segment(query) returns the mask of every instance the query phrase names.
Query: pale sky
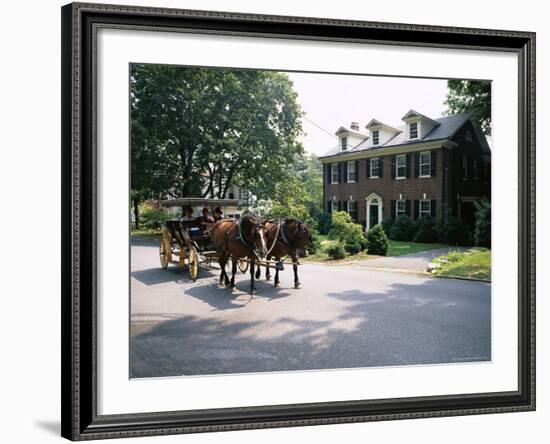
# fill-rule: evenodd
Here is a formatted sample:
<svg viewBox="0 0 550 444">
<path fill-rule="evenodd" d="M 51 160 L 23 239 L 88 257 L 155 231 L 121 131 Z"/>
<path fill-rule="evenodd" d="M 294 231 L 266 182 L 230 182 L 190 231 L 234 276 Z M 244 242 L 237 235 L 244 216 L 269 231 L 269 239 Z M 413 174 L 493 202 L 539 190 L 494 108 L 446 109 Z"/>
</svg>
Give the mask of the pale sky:
<svg viewBox="0 0 550 444">
<path fill-rule="evenodd" d="M 317 155 L 322 155 L 337 144 L 337 138 L 334 134 L 340 126 L 348 127 L 352 121 L 358 122 L 362 132 L 367 132 L 365 125 L 373 118 L 392 126 L 397 127 L 404 124 L 400 119 L 411 109 L 433 118 L 441 117 L 445 109 L 444 102 L 447 91 L 446 80 L 327 74 L 297 73 L 287 73 L 294 84 L 294 88 L 298 95 L 298 100 L 308 119 L 302 119 L 303 128 L 306 133 L 301 139 L 306 150 Z M 311 121 L 323 129 L 323 130 L 314 125 Z"/>
</svg>

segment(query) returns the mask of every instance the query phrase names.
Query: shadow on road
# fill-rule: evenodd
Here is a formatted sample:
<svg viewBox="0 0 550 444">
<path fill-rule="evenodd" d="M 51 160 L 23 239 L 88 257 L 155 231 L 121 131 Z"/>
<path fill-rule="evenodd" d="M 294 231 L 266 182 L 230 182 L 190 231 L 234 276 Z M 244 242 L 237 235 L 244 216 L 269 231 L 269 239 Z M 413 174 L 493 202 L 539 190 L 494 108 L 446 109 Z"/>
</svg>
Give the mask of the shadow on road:
<svg viewBox="0 0 550 444">
<path fill-rule="evenodd" d="M 370 292 L 364 289 L 322 294 L 301 293 L 296 298 L 278 299 L 293 294 L 291 289 L 274 289 L 270 282 L 258 282 L 257 300 L 268 304 L 243 303 L 243 293 L 248 290 L 249 280 L 239 280 L 239 301 L 228 291 L 213 284 L 191 287 L 185 292 L 190 296 L 200 299 L 223 312 L 219 316 L 212 312 L 199 316 L 185 316 L 160 322 L 147 331 L 131 339 L 131 378 L 185 375 L 197 375 L 382 366 L 486 361 L 491 359 L 491 325 L 490 286 L 477 283 L 432 279 L 424 279 L 421 283 L 389 285 L 386 291 Z"/>
<path fill-rule="evenodd" d="M 187 266 L 180 268 L 177 266 L 169 266 L 164 271 L 161 267 L 156 268 L 134 271 L 131 272 L 131 276 L 147 286 L 156 285 L 170 282 L 185 283 L 193 282 L 189 274 L 189 270 Z M 217 275 L 216 270 L 212 270 L 205 268 L 200 268 L 198 279 L 208 278 Z"/>
</svg>

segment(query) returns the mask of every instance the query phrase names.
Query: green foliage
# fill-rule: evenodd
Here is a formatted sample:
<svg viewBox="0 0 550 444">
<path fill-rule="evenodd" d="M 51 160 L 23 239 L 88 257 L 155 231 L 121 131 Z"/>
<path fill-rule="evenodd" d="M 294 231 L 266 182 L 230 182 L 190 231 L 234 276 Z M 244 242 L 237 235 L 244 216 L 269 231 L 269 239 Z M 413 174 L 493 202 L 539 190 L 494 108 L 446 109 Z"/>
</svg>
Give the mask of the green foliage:
<svg viewBox="0 0 550 444">
<path fill-rule="evenodd" d="M 298 139 L 302 132 L 300 117 L 302 113 L 290 79 L 286 74 L 270 71 L 206 68 L 193 68 L 163 65 L 132 64 L 130 77 L 132 188 L 146 197 L 160 193 L 171 193 L 177 196 L 200 195 L 206 182 L 206 197 L 223 197 L 231 185 L 244 183 L 249 191 L 261 199 L 271 195 L 274 187 L 289 170 L 289 166 L 303 155 L 303 148 Z"/>
<path fill-rule="evenodd" d="M 391 229 L 389 238 L 393 240 L 402 241 L 412 241 L 415 231 L 415 223 L 409 216 L 402 214 L 397 218 L 393 224 Z"/>
<path fill-rule="evenodd" d="M 386 256 L 389 242 L 382 225 L 376 225 L 368 231 L 366 238 L 367 240 L 367 249 L 370 254 Z"/>
<path fill-rule="evenodd" d="M 464 255 L 460 252 L 456 251 L 451 251 L 453 252 L 449 252 L 445 257 L 446 260 L 450 262 L 458 262 L 463 256 Z"/>
<path fill-rule="evenodd" d="M 156 230 L 160 228 L 161 222 L 169 219 L 170 217 L 168 213 L 151 205 L 147 203 L 143 203 L 139 208 L 140 215 L 141 221 L 141 227 L 146 230 Z"/>
<path fill-rule="evenodd" d="M 350 216 L 347 212 L 341 211 L 333 213 L 332 218 L 332 228 L 329 233 L 329 238 L 338 240 L 340 242 L 346 245 L 351 245 L 350 249 L 355 249 L 356 244 L 359 246 L 359 250 L 363 250 L 366 246 L 366 242 L 361 224 L 354 224 Z"/>
<path fill-rule="evenodd" d="M 320 234 L 324 235 L 328 234 L 332 227 L 332 217 L 330 213 L 324 212 L 320 212 L 315 215 L 315 219 L 317 223 L 317 227 L 319 231 Z"/>
<path fill-rule="evenodd" d="M 352 255 L 354 255 L 360 252 L 361 250 L 361 244 L 357 242 L 348 242 L 344 244 L 344 248 L 346 252 Z"/>
<path fill-rule="evenodd" d="M 433 242 L 437 242 L 439 237 L 438 233 L 436 229 L 436 222 L 432 217 L 427 216 L 419 218 L 416 222 L 416 230 L 413 238 L 414 242 L 428 243 Z"/>
<path fill-rule="evenodd" d="M 449 115 L 466 112 L 471 112 L 473 119 L 481 129 L 485 135 L 491 135 L 491 81 L 453 80 L 447 81 L 448 92 L 446 98 L 445 105 L 447 105 L 447 109 L 446 113 Z"/>
<path fill-rule="evenodd" d="M 329 247 L 328 246 L 327 252 L 328 256 L 333 259 L 342 259 L 346 256 L 343 243 L 339 242 Z"/>
<path fill-rule="evenodd" d="M 475 208 L 475 223 L 474 236 L 476 246 L 481 246 L 489 248 L 491 247 L 491 202 L 484 198 L 481 202 L 474 202 Z"/>
<path fill-rule="evenodd" d="M 453 245 L 461 245 L 466 246 L 472 244 L 472 236 L 468 225 L 462 220 L 452 215 L 448 215 L 445 221 L 442 217 L 436 225 L 436 230 L 441 240 Z"/>
<path fill-rule="evenodd" d="M 315 254 L 321 250 L 321 240 L 319 237 L 318 233 L 315 231 L 310 231 L 310 238 L 306 246 L 306 248 L 308 252 L 308 254 Z"/>
<path fill-rule="evenodd" d="M 391 218 L 383 221 L 381 225 L 386 235 L 389 236 L 391 232 L 391 229 L 395 221 L 393 218 Z"/>
</svg>

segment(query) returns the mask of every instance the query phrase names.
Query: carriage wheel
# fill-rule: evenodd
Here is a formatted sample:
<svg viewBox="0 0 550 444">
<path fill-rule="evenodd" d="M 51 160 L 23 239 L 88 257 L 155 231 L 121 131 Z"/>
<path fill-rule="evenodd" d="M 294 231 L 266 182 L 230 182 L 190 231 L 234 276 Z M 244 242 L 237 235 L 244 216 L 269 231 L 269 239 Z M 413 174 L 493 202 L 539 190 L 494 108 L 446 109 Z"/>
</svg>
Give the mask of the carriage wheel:
<svg viewBox="0 0 550 444">
<path fill-rule="evenodd" d="M 199 259 L 198 254 L 195 248 L 194 247 L 190 247 L 188 251 L 188 262 L 190 275 L 193 281 L 196 281 L 199 271 Z"/>
<path fill-rule="evenodd" d="M 238 267 L 239 269 L 243 274 L 247 272 L 249 267 L 249 263 L 247 259 L 239 259 L 238 262 Z"/>
<path fill-rule="evenodd" d="M 160 241 L 159 249 L 160 261 L 162 269 L 166 269 L 168 267 L 169 261 L 169 252 L 166 251 L 166 248 L 164 240 Z"/>
</svg>

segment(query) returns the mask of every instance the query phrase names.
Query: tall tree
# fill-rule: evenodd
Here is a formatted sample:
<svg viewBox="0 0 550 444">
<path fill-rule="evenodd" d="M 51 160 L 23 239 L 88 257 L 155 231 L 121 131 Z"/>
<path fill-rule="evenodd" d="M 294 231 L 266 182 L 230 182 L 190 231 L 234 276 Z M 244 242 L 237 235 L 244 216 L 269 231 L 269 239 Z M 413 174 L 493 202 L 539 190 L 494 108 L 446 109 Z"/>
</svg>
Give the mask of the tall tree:
<svg viewBox="0 0 550 444">
<path fill-rule="evenodd" d="M 151 192 L 171 193 L 176 196 L 197 196 L 222 197 L 232 184 L 243 185 L 256 195 L 266 195 L 284 175 L 289 161 L 302 153 L 303 148 L 297 139 L 302 130 L 300 120 L 301 112 L 291 82 L 285 74 L 275 72 L 147 65 L 133 65 L 131 75 L 132 146 L 133 176 L 139 174 L 152 174 L 151 178 L 144 181 L 135 177 L 132 183 Z M 150 164 L 151 157 L 155 158 L 154 165 Z"/>
<path fill-rule="evenodd" d="M 449 80 L 447 83 L 448 91 L 445 102 L 447 107 L 446 114 L 449 115 L 465 112 L 471 112 L 473 119 L 481 129 L 485 135 L 491 135 L 491 82 L 487 81 L 455 80 Z"/>
</svg>

